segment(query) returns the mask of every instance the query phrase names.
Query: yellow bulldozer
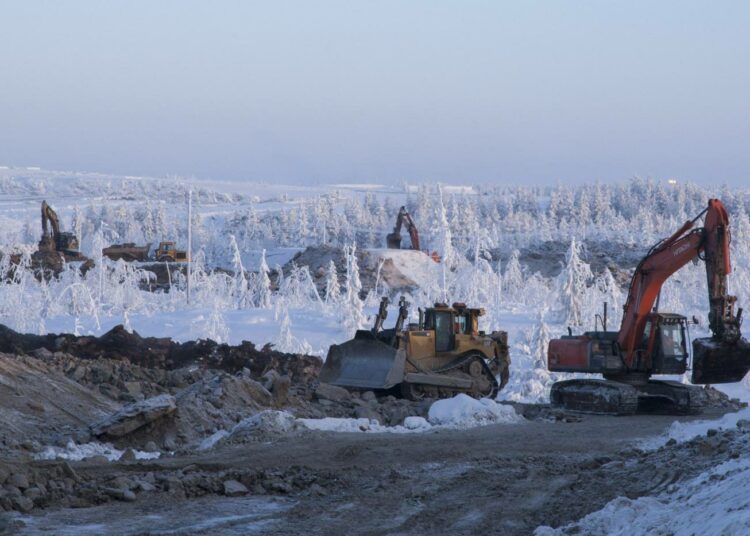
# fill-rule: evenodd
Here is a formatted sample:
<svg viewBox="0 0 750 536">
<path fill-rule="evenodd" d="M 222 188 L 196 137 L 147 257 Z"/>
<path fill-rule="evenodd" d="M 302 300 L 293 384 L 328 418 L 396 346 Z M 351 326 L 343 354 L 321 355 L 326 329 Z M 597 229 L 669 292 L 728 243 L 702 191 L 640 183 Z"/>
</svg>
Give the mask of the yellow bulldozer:
<svg viewBox="0 0 750 536">
<path fill-rule="evenodd" d="M 444 398 L 464 393 L 476 398 L 495 397 L 508 381 L 510 360 L 506 331 L 494 331 L 488 335 L 478 329 L 478 320 L 486 311 L 478 308 L 470 308 L 462 303 L 447 304 L 439 303 L 425 310 L 419 309 L 419 323 L 407 324 L 409 303 L 402 297 L 399 302 L 399 314 L 393 329 L 383 329 L 383 323 L 386 318 L 389 298 L 383 297 L 372 330 L 357 330 L 354 338 L 341 344 L 331 346 L 319 376 L 320 381 L 354 390 L 393 390 L 405 398 L 413 400 L 424 398 Z"/>
</svg>

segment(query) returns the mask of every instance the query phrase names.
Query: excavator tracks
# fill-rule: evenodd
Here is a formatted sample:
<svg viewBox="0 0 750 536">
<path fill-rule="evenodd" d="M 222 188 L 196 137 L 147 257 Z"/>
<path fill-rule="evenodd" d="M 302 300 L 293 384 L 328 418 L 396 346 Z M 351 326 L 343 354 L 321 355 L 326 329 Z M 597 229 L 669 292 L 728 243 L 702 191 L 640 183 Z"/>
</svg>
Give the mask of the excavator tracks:
<svg viewBox="0 0 750 536">
<path fill-rule="evenodd" d="M 637 413 L 699 414 L 705 406 L 706 396 L 702 388 L 683 384 L 673 381 L 662 381 L 652 380 L 642 384 L 633 385 L 617 381 L 594 379 L 576 379 L 558 382 L 553 384 L 550 395 L 551 404 L 566 410 L 608 415 L 631 415 Z"/>
<path fill-rule="evenodd" d="M 551 387 L 550 400 L 552 406 L 572 411 L 612 415 L 628 415 L 635 414 L 638 409 L 638 390 L 634 387 L 624 383 L 599 379 L 575 379 L 557 382 Z"/>
</svg>

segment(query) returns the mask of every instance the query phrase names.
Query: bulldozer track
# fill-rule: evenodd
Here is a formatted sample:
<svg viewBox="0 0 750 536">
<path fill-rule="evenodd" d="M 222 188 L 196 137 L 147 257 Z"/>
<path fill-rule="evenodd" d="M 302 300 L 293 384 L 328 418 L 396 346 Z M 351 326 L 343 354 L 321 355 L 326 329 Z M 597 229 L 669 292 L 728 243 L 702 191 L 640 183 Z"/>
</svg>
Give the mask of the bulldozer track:
<svg viewBox="0 0 750 536">
<path fill-rule="evenodd" d="M 487 358 L 481 354 L 473 352 L 461 357 L 444 366 L 430 370 L 426 369 L 412 359 L 407 357 L 406 361 L 416 369 L 424 374 L 439 375 L 444 375 L 449 372 L 461 370 L 475 360 L 479 361 L 482 365 L 482 369 L 490 384 L 490 389 L 488 393 L 475 393 L 473 389 L 468 390 L 462 389 L 451 389 L 455 393 L 467 393 L 481 397 L 493 397 L 499 389 L 499 385 L 495 376 L 486 362 Z M 409 398 L 413 398 L 420 389 L 421 384 L 409 384 L 406 388 L 402 388 L 402 392 L 409 394 Z M 471 375 L 467 369 L 464 373 Z"/>
</svg>

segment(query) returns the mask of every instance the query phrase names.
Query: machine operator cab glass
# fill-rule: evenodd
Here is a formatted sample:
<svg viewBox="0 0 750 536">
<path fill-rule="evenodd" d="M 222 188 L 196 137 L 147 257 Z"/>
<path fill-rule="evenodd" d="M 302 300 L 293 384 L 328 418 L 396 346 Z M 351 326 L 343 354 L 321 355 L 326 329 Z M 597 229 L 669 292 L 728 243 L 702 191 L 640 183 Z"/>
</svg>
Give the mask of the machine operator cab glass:
<svg viewBox="0 0 750 536">
<path fill-rule="evenodd" d="M 685 372 L 688 358 L 686 330 L 686 318 L 680 315 L 664 313 L 650 315 L 646 323 L 643 340 L 643 349 L 653 348 L 652 365 L 655 373 L 678 374 Z"/>
<path fill-rule="evenodd" d="M 444 304 L 436 304 L 435 309 L 427 309 L 425 316 L 424 329 L 435 331 L 435 352 L 449 352 L 455 349 L 456 342 L 455 335 L 473 334 L 474 323 L 473 323 L 470 312 L 460 308 L 457 310 L 453 308 L 449 308 Z"/>
</svg>

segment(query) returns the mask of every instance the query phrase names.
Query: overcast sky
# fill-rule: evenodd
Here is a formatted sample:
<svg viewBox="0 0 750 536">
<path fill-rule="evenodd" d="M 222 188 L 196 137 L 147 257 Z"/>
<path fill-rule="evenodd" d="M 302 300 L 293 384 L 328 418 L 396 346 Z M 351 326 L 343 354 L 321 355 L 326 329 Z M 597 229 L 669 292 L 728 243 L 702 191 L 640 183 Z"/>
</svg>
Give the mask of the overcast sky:
<svg viewBox="0 0 750 536">
<path fill-rule="evenodd" d="M 621 180 L 635 175 L 740 184 L 750 176 L 750 30 L 750 2 L 738 1 L 453 1 L 172 1 L 0 1 L 0 164 L 148 175 L 178 174 L 203 178 L 262 180 L 294 183 L 354 181 L 488 183 L 541 183 Z"/>
</svg>

